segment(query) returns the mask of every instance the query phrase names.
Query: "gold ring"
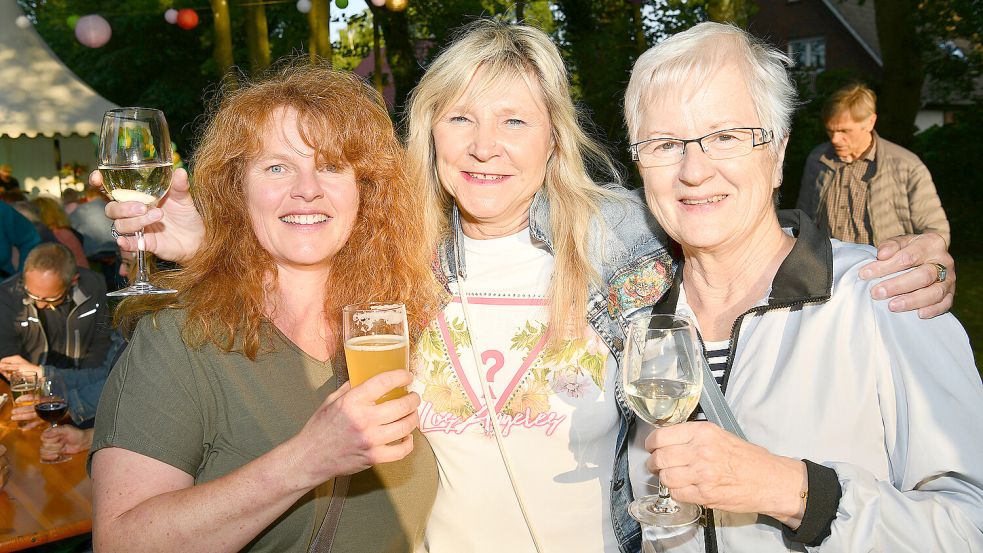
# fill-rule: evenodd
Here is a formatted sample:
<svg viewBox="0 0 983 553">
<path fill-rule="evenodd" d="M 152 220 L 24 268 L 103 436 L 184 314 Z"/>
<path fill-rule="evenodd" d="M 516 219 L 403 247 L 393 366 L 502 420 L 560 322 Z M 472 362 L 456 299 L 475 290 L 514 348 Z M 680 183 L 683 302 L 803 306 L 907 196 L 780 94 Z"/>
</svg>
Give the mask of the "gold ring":
<svg viewBox="0 0 983 553">
<path fill-rule="evenodd" d="M 936 282 L 944 282 L 947 277 L 947 270 L 945 266 L 941 264 L 937 263 L 929 263 L 936 268 L 937 273 Z"/>
</svg>

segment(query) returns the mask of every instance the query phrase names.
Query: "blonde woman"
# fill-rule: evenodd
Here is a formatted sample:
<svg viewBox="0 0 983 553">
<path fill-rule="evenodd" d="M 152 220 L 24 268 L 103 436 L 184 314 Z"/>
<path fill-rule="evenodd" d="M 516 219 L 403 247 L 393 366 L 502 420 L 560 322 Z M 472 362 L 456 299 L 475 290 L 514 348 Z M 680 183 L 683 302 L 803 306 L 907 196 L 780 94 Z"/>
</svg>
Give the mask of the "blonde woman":
<svg viewBox="0 0 983 553">
<path fill-rule="evenodd" d="M 67 215 L 58 201 L 51 197 L 40 196 L 32 201 L 38 210 L 40 220 L 53 234 L 60 243 L 64 245 L 72 252 L 78 267 L 89 268 L 89 264 L 84 252 L 80 236 L 72 228 Z"/>
</svg>

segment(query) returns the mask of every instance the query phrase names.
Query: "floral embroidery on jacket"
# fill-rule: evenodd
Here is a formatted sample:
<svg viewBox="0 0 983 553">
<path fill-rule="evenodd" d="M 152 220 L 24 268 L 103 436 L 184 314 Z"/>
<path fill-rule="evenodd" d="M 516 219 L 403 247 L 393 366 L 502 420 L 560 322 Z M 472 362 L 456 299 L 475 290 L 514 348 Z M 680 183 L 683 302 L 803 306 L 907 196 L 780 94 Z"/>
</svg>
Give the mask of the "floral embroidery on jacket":
<svg viewBox="0 0 983 553">
<path fill-rule="evenodd" d="M 632 266 L 614 276 L 610 282 L 608 297 L 608 311 L 613 318 L 621 314 L 642 307 L 655 304 L 669 288 L 672 283 L 672 259 L 666 252 L 645 261 L 640 265 Z"/>
</svg>

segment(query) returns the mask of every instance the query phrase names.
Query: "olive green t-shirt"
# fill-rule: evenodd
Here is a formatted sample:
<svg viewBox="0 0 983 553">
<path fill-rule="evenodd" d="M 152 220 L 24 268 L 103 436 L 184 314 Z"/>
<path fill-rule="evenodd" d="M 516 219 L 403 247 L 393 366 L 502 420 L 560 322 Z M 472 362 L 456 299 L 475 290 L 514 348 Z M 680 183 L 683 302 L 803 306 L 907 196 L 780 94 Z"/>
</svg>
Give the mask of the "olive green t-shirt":
<svg viewBox="0 0 983 553">
<path fill-rule="evenodd" d="M 142 318 L 129 345 L 109 377 L 99 405 L 91 454 L 104 447 L 120 447 L 161 461 L 192 475 L 196 484 L 212 481 L 263 455 L 298 432 L 321 403 L 338 385 L 330 363 L 312 359 L 267 322 L 274 352 L 259 354 L 254 362 L 238 353 L 225 353 L 209 343 L 196 350 L 186 347 L 179 333 L 185 314 L 177 309 Z M 419 432 L 414 433 L 414 451 L 401 461 L 380 465 L 353 475 L 334 543 L 334 552 L 410 552 L 422 541 L 425 524 L 436 492 L 437 467 L 430 446 Z M 332 487 L 329 481 L 303 496 L 244 550 L 252 552 L 305 552 L 328 507 Z"/>
</svg>

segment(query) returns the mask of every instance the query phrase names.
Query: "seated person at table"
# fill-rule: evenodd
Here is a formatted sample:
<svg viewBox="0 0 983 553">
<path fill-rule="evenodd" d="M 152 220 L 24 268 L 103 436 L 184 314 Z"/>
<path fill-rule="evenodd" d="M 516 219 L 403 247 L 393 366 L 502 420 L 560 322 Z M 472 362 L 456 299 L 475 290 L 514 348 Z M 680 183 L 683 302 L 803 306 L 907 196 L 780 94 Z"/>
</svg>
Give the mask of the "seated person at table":
<svg viewBox="0 0 983 553">
<path fill-rule="evenodd" d="M 87 269 L 77 267 L 72 253 L 60 243 L 44 243 L 34 248 L 25 260 L 23 273 L 9 278 L 0 285 L 0 359 L 18 355 L 32 365 L 49 365 L 60 368 L 98 367 L 102 364 L 111 345 L 110 313 L 106 298 L 106 286 L 101 276 Z"/>
<path fill-rule="evenodd" d="M 92 368 L 62 369 L 47 365 L 32 365 L 19 356 L 12 356 L 0 360 L 0 371 L 14 371 L 35 373 L 39 378 L 48 375 L 55 375 L 61 378 L 67 388 L 68 411 L 73 423 L 83 428 L 90 428 L 94 422 L 96 412 L 103 387 L 112 368 L 126 346 L 126 342 L 120 333 L 114 331 L 111 335 L 111 345 L 101 365 Z M 31 405 L 24 405 L 13 409 L 11 419 L 21 421 L 31 421 L 24 427 L 29 428 L 43 424 Z M 28 401 L 34 400 L 29 394 L 23 398 Z"/>
<path fill-rule="evenodd" d="M 951 313 L 923 321 L 913 314 L 891 314 L 884 303 L 871 300 L 872 282 L 859 279 L 859 271 L 873 259 L 874 248 L 831 240 L 801 210 L 775 212 L 774 192 L 779 188 L 796 88 L 788 72 L 789 57 L 734 26 L 704 22 L 653 47 L 636 61 L 626 95 L 628 127 L 650 209 L 669 236 L 680 245 L 684 258 L 674 294 L 655 310 L 694 318 L 707 351 L 719 351 L 721 375 L 703 386 L 720 386 L 748 441 L 707 422 L 689 422 L 657 429 L 638 427 L 630 467 L 655 471 L 676 500 L 707 506 L 708 527 L 655 545 L 672 552 L 712 551 L 783 552 L 815 547 L 824 552 L 983 551 L 983 390 L 965 331 Z M 645 478 L 633 478 L 637 493 L 644 493 Z"/>
<path fill-rule="evenodd" d="M 412 551 L 422 544 L 423 527 L 436 491 L 436 465 L 428 444 L 417 431 L 419 396 L 414 393 L 376 405 L 382 394 L 412 382 L 409 371 L 388 371 L 352 388 L 341 366 L 340 314 L 344 304 L 373 300 L 400 301 L 406 305 L 414 335 L 423 328 L 440 290 L 430 270 L 429 248 L 416 217 L 421 212 L 420 197 L 404 174 L 402 151 L 381 95 L 355 76 L 304 63 L 228 92 L 204 132 L 195 160 L 195 194 L 204 222 L 204 239 L 195 256 L 180 270 L 158 273 L 155 278 L 178 294 L 128 298 L 118 307 L 125 327 L 138 318 L 131 342 L 110 376 L 100 404 L 91 456 L 94 546 L 97 551 L 308 551 L 338 484 L 344 490 L 344 475 L 352 475 L 332 545 L 335 552 Z"/>
</svg>

